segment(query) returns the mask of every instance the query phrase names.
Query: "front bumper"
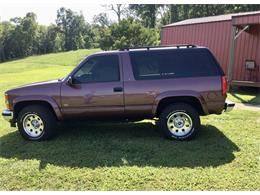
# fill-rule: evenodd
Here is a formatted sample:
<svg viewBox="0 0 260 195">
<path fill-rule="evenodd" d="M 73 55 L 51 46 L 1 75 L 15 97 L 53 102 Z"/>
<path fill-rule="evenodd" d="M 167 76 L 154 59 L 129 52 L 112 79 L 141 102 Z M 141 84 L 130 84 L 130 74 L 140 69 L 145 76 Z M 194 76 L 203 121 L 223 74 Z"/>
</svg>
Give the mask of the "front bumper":
<svg viewBox="0 0 260 195">
<path fill-rule="evenodd" d="M 13 120 L 13 111 L 9 110 L 4 110 L 2 113 L 3 118 L 7 121 L 10 122 L 14 121 Z"/>
<path fill-rule="evenodd" d="M 232 111 L 235 106 L 235 103 L 234 103 L 230 101 L 226 101 L 225 103 L 224 110 L 225 112 L 229 112 Z"/>
</svg>

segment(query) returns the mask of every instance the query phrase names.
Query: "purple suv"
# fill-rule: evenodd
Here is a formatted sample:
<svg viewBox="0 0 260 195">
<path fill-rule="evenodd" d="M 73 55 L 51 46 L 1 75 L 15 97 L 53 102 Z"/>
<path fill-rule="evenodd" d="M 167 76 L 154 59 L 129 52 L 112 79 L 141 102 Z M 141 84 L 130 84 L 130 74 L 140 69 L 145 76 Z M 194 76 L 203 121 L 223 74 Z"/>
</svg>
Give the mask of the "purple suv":
<svg viewBox="0 0 260 195">
<path fill-rule="evenodd" d="M 13 127 L 17 126 L 22 136 L 29 140 L 45 140 L 55 134 L 57 121 L 63 121 L 69 119 L 100 120 L 137 120 L 159 118 L 158 128 L 167 138 L 183 140 L 192 138 L 200 128 L 200 115 L 220 114 L 233 108 L 234 104 L 225 103 L 227 88 L 227 82 L 220 66 L 208 48 L 191 45 L 178 45 L 169 47 L 147 47 L 104 52 L 100 52 L 89 56 L 80 63 L 69 75 L 62 79 L 36 83 L 5 91 L 5 98 L 7 109 L 3 111 L 2 115 Z"/>
</svg>

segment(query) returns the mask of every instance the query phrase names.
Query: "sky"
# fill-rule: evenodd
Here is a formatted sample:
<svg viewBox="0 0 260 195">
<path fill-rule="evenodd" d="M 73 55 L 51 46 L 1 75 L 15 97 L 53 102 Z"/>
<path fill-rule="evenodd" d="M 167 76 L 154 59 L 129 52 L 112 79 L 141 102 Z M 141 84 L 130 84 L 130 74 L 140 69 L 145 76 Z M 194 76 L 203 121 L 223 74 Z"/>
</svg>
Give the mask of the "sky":
<svg viewBox="0 0 260 195">
<path fill-rule="evenodd" d="M 112 21 L 116 21 L 117 19 L 116 15 L 113 11 L 109 11 L 106 7 L 101 6 L 107 4 L 114 4 L 119 3 L 123 4 L 140 3 L 138 4 L 147 3 L 162 4 L 181 3 L 179 4 L 188 3 L 186 4 L 199 3 L 203 4 L 208 3 L 218 3 L 222 4 L 229 3 L 256 3 L 260 0 L 197 0 L 108 0 L 110 1 L 104 0 L 0 0 L 0 21 L 4 21 L 16 17 L 23 17 L 29 12 L 34 12 L 37 16 L 37 21 L 41 24 L 48 25 L 55 22 L 57 11 L 60 7 L 64 7 L 72 9 L 74 11 L 78 12 L 82 11 L 86 21 L 90 23 L 93 21 L 93 16 L 103 12 L 107 13 L 109 17 Z"/>
<path fill-rule="evenodd" d="M 37 20 L 39 24 L 48 25 L 52 23 L 55 23 L 55 20 L 57 15 L 57 11 L 60 7 L 64 6 L 64 7 L 72 9 L 74 11 L 78 12 L 82 11 L 86 21 L 90 23 L 93 21 L 93 17 L 98 14 L 102 12 L 104 12 L 108 14 L 110 19 L 114 21 L 118 20 L 116 15 L 113 11 L 109 11 L 109 9 L 101 5 L 105 5 L 103 4 L 86 4 L 75 3 L 71 4 L 65 3 L 55 3 L 53 4 L 49 3 L 43 4 L 45 3 L 39 4 L 40 3 L 20 4 L 15 4 L 17 5 L 5 3 L 0 2 L 0 21 L 5 21 L 11 19 L 9 18 L 18 17 L 23 17 L 29 12 L 34 12 L 37 16 Z M 37 0 L 34 1 L 37 2 Z"/>
</svg>

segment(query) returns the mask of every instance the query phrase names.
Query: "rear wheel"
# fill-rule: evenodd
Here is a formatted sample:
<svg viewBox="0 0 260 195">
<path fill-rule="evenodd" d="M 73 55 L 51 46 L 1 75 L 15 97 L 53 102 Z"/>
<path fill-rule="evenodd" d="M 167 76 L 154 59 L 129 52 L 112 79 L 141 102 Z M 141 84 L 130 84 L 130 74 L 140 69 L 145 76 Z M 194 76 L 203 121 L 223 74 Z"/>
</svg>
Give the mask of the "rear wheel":
<svg viewBox="0 0 260 195">
<path fill-rule="evenodd" d="M 19 112 L 17 120 L 19 132 L 23 137 L 24 138 L 28 140 L 39 140 L 37 141 L 45 140 L 53 136 L 56 130 L 56 119 L 53 113 L 50 109 L 40 105 L 32 105 L 24 108 Z"/>
<path fill-rule="evenodd" d="M 160 131 L 168 138 L 172 139 L 181 140 L 188 140 L 194 137 L 198 131 L 200 127 L 200 120 L 198 112 L 191 106 L 188 104 L 181 103 L 177 103 L 169 106 L 164 109 L 160 115 L 159 124 Z"/>
</svg>

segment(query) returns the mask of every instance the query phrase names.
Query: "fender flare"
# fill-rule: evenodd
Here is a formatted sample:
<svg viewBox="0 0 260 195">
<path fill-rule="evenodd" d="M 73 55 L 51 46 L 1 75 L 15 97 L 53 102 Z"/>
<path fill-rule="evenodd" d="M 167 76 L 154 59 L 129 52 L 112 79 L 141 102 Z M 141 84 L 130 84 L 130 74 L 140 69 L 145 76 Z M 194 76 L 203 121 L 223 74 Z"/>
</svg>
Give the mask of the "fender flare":
<svg viewBox="0 0 260 195">
<path fill-rule="evenodd" d="M 166 98 L 177 97 L 183 97 L 181 96 L 196 98 L 200 103 L 204 113 L 208 113 L 208 111 L 205 100 L 204 99 L 198 92 L 190 90 L 184 90 L 186 91 L 180 90 L 181 91 L 177 90 L 178 91 L 167 91 L 162 93 L 155 97 L 155 98 L 152 109 L 152 113 L 155 117 L 157 109 L 160 102 L 161 101 Z"/>
<path fill-rule="evenodd" d="M 39 101 L 47 103 L 51 106 L 58 120 L 62 120 L 63 119 L 62 114 L 57 102 L 52 98 L 48 96 L 38 95 L 29 95 L 27 96 L 22 96 L 18 97 L 13 100 L 13 109 L 19 103 L 26 102 L 30 102 Z"/>
</svg>

